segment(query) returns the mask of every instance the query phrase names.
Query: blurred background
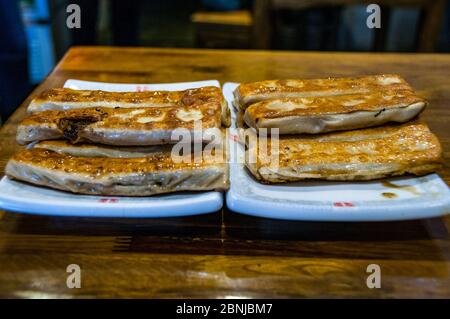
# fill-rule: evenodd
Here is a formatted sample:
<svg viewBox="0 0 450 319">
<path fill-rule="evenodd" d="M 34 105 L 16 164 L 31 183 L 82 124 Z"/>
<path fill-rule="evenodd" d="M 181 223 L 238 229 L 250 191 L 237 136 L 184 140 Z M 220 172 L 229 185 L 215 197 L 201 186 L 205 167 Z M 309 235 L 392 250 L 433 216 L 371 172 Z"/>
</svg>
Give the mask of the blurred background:
<svg viewBox="0 0 450 319">
<path fill-rule="evenodd" d="M 377 1 L 335 0 L 147 0 L 0 0 L 0 119 L 4 122 L 20 104 L 34 87 L 48 74 L 71 45 L 103 45 L 235 49 L 344 51 L 411 52 L 450 52 L 450 0 L 381 0 Z M 81 29 L 68 29 L 65 20 L 71 14 L 66 12 L 68 4 L 78 4 L 81 10 Z M 377 3 L 381 9 L 381 28 L 369 29 L 366 24 L 368 15 L 367 7 L 369 3 Z"/>
</svg>

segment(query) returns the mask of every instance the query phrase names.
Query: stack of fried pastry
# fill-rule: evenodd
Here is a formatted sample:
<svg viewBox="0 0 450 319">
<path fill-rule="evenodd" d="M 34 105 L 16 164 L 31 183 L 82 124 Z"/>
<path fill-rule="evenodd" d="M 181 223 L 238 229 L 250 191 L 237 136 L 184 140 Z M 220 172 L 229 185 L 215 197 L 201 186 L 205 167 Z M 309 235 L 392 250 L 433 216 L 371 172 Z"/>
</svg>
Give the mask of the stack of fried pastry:
<svg viewBox="0 0 450 319">
<path fill-rule="evenodd" d="M 55 88 L 44 92 L 33 100 L 28 107 L 29 115 L 18 126 L 17 138 L 18 144 L 27 144 L 26 148 L 13 156 L 8 163 L 5 171 L 9 177 L 30 183 L 76 193 L 104 195 L 144 196 L 181 191 L 223 190 L 228 188 L 228 171 L 221 127 L 230 125 L 229 111 L 219 87 L 204 87 L 181 91 L 110 92 L 100 91 L 74 90 L 64 88 Z M 200 149 L 192 143 L 200 144 Z M 188 140 L 182 140 L 187 134 Z"/>
<path fill-rule="evenodd" d="M 434 171 L 441 166 L 441 149 L 438 139 L 430 131 L 426 124 L 416 121 L 409 122 L 426 108 L 427 102 L 416 94 L 409 84 L 398 75 L 375 75 L 355 78 L 338 78 L 295 80 L 275 80 L 241 84 L 234 92 L 234 105 L 238 113 L 238 126 L 250 128 L 258 133 L 263 129 L 278 129 L 280 138 L 268 140 L 267 152 L 258 151 L 258 144 L 246 145 L 246 165 L 250 171 L 259 181 L 267 183 L 277 183 L 310 179 L 345 180 L 368 180 L 405 174 L 423 175 Z M 276 141 L 277 147 L 270 147 Z"/>
</svg>

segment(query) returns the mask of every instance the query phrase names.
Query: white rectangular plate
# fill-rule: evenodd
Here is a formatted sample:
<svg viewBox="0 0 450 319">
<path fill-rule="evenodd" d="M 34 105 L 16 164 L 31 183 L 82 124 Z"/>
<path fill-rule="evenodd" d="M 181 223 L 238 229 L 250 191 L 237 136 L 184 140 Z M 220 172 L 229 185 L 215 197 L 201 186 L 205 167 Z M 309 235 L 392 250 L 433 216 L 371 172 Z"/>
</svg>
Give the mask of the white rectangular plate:
<svg viewBox="0 0 450 319">
<path fill-rule="evenodd" d="M 44 215 L 104 217 L 140 217 L 144 218 L 161 217 L 171 217 L 193 215 L 215 212 L 223 206 L 223 198 L 222 193 L 213 191 L 207 192 L 191 192 L 170 194 L 148 197 L 120 197 L 94 196 L 74 194 L 36 186 L 16 181 L 4 177 L 0 182 L 0 208 L 11 211 Z M 221 86 L 217 80 L 193 82 L 162 84 L 131 84 L 107 83 L 72 80 L 68 80 L 63 87 L 75 89 L 118 91 L 167 90 L 171 91 L 206 86 Z"/>
<path fill-rule="evenodd" d="M 359 182 L 343 182 L 309 181 L 279 185 L 265 185 L 256 181 L 243 164 L 244 147 L 237 141 L 236 131 L 230 133 L 230 156 L 233 162 L 230 166 L 230 178 L 231 186 L 226 196 L 226 203 L 230 210 L 241 213 L 256 216 L 279 219 L 313 221 L 385 221 L 427 218 L 444 215 L 450 212 L 450 193 L 447 186 L 437 174 L 420 177 L 405 177 L 388 179 L 381 181 Z M 233 99 L 233 91 L 238 84 L 234 83 L 226 83 L 222 89 L 232 111 L 232 118 L 235 119 L 235 114 L 231 103 Z M 394 194 L 395 198 L 386 198 L 383 193 Z"/>
</svg>

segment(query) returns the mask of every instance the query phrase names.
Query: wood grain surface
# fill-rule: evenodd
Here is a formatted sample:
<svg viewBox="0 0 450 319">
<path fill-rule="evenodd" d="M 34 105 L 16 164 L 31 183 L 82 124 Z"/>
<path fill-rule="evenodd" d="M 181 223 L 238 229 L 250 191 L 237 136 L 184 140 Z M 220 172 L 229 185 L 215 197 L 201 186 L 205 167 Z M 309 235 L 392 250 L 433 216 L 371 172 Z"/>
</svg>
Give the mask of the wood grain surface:
<svg viewBox="0 0 450 319">
<path fill-rule="evenodd" d="M 0 297 L 40 298 L 109 297 L 127 298 L 222 297 L 347 297 L 382 298 L 417 297 L 450 298 L 450 217 L 402 222 L 378 223 L 322 223 L 281 221 L 251 217 L 232 213 L 225 209 L 214 214 L 180 218 L 148 220 L 142 219 L 64 218 L 0 212 Z M 442 142 L 446 164 L 440 174 L 450 185 L 450 55 L 405 54 L 318 53 L 130 48 L 94 47 L 78 47 L 70 50 L 54 70 L 2 127 L 0 133 L 0 175 L 9 157 L 20 148 L 15 143 L 16 126 L 25 114 L 25 108 L 32 97 L 47 88 L 61 86 L 68 78 L 109 82 L 154 83 L 217 79 L 223 83 L 228 81 L 243 82 L 277 78 L 305 78 L 386 73 L 399 73 L 431 103 L 422 116 Z M 80 265 L 82 272 L 81 289 L 68 289 L 66 267 L 73 263 Z M 381 289 L 369 289 L 366 285 L 368 264 L 377 264 L 382 268 Z"/>
</svg>

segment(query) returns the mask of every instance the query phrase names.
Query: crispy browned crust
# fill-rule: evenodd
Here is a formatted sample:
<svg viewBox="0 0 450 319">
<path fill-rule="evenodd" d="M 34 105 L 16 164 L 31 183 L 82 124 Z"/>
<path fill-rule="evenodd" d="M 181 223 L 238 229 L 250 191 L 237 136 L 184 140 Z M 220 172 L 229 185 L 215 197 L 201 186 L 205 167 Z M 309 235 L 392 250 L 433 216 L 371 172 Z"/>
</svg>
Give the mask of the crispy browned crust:
<svg viewBox="0 0 450 319">
<path fill-rule="evenodd" d="M 134 105 L 133 107 L 140 107 L 144 105 L 153 106 L 173 106 L 177 104 L 184 107 L 211 102 L 220 101 L 223 97 L 220 88 L 212 86 L 204 87 L 179 91 L 154 91 L 132 92 L 113 92 L 97 90 L 75 90 L 67 88 L 52 88 L 43 92 L 32 100 L 29 108 L 47 103 L 52 103 L 64 105 L 64 103 L 99 103 L 103 105 L 110 103 L 119 103 L 115 106 L 121 106 L 129 104 Z"/>
<path fill-rule="evenodd" d="M 140 158 L 86 157 L 79 157 L 40 148 L 21 151 L 13 156 L 8 163 L 5 170 L 7 175 L 12 178 L 31 183 L 77 193 L 88 194 L 135 196 L 146 196 L 170 192 L 185 191 L 223 190 L 228 188 L 228 171 L 227 164 L 221 157 L 209 156 L 205 154 L 201 157 L 194 158 L 189 156 L 190 161 L 179 162 L 173 161 L 170 152 L 160 152 Z"/>
<path fill-rule="evenodd" d="M 400 122 L 405 122 L 411 119 L 421 112 L 426 107 L 426 101 L 408 89 L 401 91 L 384 91 L 361 94 L 344 95 L 324 97 L 292 98 L 276 99 L 263 101 L 252 104 L 246 109 L 244 118 L 247 125 L 254 128 L 279 128 L 281 134 L 321 133 L 339 130 L 353 129 L 378 125 L 391 121 Z"/>
<path fill-rule="evenodd" d="M 328 114 L 342 114 L 360 111 L 379 111 L 384 109 L 399 108 L 405 107 L 415 103 L 426 103 L 425 99 L 417 96 L 414 92 L 407 90 L 401 91 L 388 91 L 372 92 L 364 94 L 358 94 L 323 97 L 293 98 L 276 99 L 263 101 L 251 105 L 244 111 L 256 120 L 263 118 L 277 118 L 291 116 L 306 116 Z"/>
<path fill-rule="evenodd" d="M 50 140 L 46 141 L 42 141 L 37 143 L 32 147 L 49 150 L 59 153 L 80 157 L 102 157 L 125 158 L 140 158 L 162 154 L 170 153 L 175 145 L 173 144 L 146 146 L 113 146 L 89 143 L 84 143 L 74 144 L 68 141 L 62 140 Z"/>
<path fill-rule="evenodd" d="M 184 108 L 177 107 L 129 108 L 105 108 L 101 107 L 93 108 L 76 109 L 64 111 L 46 111 L 33 114 L 22 121 L 18 127 L 17 140 L 20 144 L 43 140 L 66 138 L 73 142 L 88 141 L 113 145 L 153 145 L 177 142 L 177 140 L 172 140 L 172 133 L 177 129 L 184 129 L 192 133 L 196 124 L 205 131 L 201 139 L 208 142 L 212 130 L 220 131 L 221 123 L 221 107 L 217 102 Z"/>
<path fill-rule="evenodd" d="M 212 86 L 204 87 L 179 91 L 154 91 L 132 92 L 114 92 L 95 90 L 74 90 L 66 88 L 53 88 L 45 91 L 33 99 L 28 107 L 28 112 L 33 113 L 49 110 L 65 110 L 90 107 L 104 107 L 113 108 L 117 107 L 126 108 L 159 107 L 171 107 L 176 106 L 184 108 L 188 108 L 198 106 L 204 104 L 219 103 L 222 107 L 222 119 L 225 126 L 230 126 L 230 116 L 228 107 L 220 88 Z"/>
<path fill-rule="evenodd" d="M 408 83 L 398 75 L 381 74 L 369 76 L 345 78 L 307 79 L 302 80 L 298 79 L 275 80 L 271 80 L 249 83 L 245 83 L 238 86 L 234 93 L 236 101 L 235 104 L 244 109 L 250 104 L 265 100 L 271 99 L 293 97 L 311 97 L 326 96 L 367 93 L 372 91 L 389 90 L 393 91 L 400 90 L 412 90 Z"/>
<path fill-rule="evenodd" d="M 225 143 L 225 135 L 223 132 L 223 141 L 205 145 L 198 149 L 192 144 L 168 144 L 162 145 L 133 147 L 121 146 L 112 146 L 99 144 L 87 143 L 73 144 L 64 140 L 54 140 L 44 141 L 34 144 L 32 148 L 38 148 L 78 157 L 101 157 L 124 158 L 140 158 L 168 154 L 174 151 L 177 156 L 185 155 L 190 156 L 196 156 L 193 154 L 200 154 L 207 159 L 210 159 L 212 154 L 216 155 L 216 152 L 222 152 L 218 155 L 223 155 L 223 163 L 228 161 L 227 143 Z M 220 158 L 215 158 L 215 161 L 220 162 Z"/>
<path fill-rule="evenodd" d="M 255 177 L 262 182 L 271 183 L 277 183 L 310 179 L 345 180 L 368 180 L 411 173 L 409 174 L 423 175 L 437 170 L 442 164 L 442 150 L 438 139 L 429 130 L 425 124 L 417 123 L 410 123 L 401 125 L 385 126 L 369 129 L 319 135 L 309 137 L 295 136 L 282 136 L 279 140 L 279 152 L 275 151 L 257 155 L 255 147 L 250 147 L 246 157 L 246 165 Z M 279 162 L 274 161 L 273 155 L 278 154 Z M 258 158 L 254 162 L 252 158 Z"/>
</svg>

